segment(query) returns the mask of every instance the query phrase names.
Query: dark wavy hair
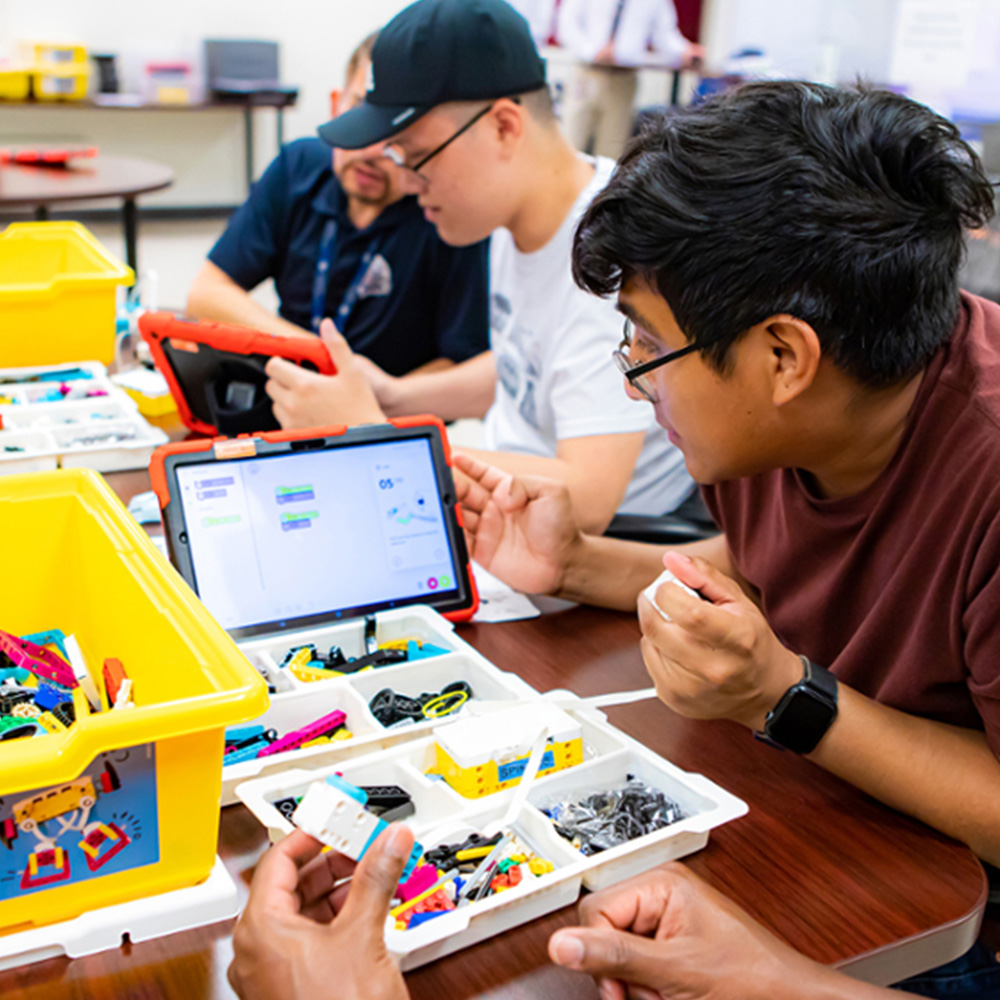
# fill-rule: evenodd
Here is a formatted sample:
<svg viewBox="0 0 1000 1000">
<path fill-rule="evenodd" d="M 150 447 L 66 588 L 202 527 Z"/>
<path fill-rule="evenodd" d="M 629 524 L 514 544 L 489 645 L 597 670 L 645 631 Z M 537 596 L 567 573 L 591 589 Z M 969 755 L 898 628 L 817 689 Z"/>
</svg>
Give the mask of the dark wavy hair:
<svg viewBox="0 0 1000 1000">
<path fill-rule="evenodd" d="M 920 370 L 951 333 L 960 307 L 957 274 L 963 253 L 965 229 L 982 226 L 993 215 L 993 191 L 976 156 L 953 125 L 924 106 L 890 92 L 862 87 L 848 92 L 802 81 L 753 83 L 704 104 L 659 116 L 631 143 L 607 187 L 595 198 L 576 230 L 572 270 L 578 285 L 598 295 L 612 295 L 632 276 L 643 277 L 666 299 L 681 329 L 719 372 L 726 373 L 728 348 L 750 328 L 773 314 L 788 313 L 812 325 L 832 362 L 863 384 L 880 387 L 908 378 Z"/>
</svg>

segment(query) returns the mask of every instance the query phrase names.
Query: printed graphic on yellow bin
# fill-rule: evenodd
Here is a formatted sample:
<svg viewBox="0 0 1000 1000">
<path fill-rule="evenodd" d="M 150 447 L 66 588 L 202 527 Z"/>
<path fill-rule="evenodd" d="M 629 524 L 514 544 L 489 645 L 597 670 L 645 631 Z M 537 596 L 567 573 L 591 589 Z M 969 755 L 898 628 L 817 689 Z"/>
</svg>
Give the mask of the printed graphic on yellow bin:
<svg viewBox="0 0 1000 1000">
<path fill-rule="evenodd" d="M 31 790 L 19 798 L 14 795 L 10 810 L 0 807 L 0 856 L 0 899 L 12 899 L 62 882 L 79 882 L 156 863 L 159 859 L 156 789 L 155 745 L 147 744 L 100 755 L 81 777 L 52 787 Z"/>
</svg>

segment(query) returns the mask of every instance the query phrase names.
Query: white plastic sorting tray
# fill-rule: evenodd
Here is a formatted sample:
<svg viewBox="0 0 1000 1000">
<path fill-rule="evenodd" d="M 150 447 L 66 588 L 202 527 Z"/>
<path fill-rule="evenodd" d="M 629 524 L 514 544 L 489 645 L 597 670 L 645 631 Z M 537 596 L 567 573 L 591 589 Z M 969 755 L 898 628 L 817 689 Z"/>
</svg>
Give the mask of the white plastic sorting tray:
<svg viewBox="0 0 1000 1000">
<path fill-rule="evenodd" d="M 104 366 L 96 362 L 83 362 L 78 364 L 0 370 L 0 395 L 11 401 L 0 404 L 0 474 L 49 470 L 59 467 L 88 467 L 102 473 L 146 467 L 154 449 L 167 441 L 167 434 L 147 423 L 130 397 L 111 383 Z M 60 383 L 27 381 L 32 375 L 77 368 L 90 372 L 90 378 L 66 382 L 69 392 L 56 401 L 45 399 Z M 88 397 L 86 392 L 95 390 L 105 394 Z"/>
<path fill-rule="evenodd" d="M 391 917 L 386 924 L 387 948 L 404 970 L 412 969 L 575 902 L 582 887 L 597 890 L 698 850 L 706 844 L 711 830 L 747 813 L 747 805 L 703 776 L 685 772 L 609 724 L 604 713 L 592 708 L 570 708 L 573 696 L 565 692 L 550 692 L 545 698 L 555 698 L 580 723 L 585 751 L 583 764 L 536 779 L 512 826 L 520 841 L 554 864 L 556 871 L 427 922 L 411 931 L 396 931 Z M 378 752 L 340 760 L 309 771 L 297 768 L 240 784 L 236 794 L 266 827 L 272 840 L 279 840 L 294 828 L 272 803 L 303 795 L 309 784 L 337 772 L 354 785 L 398 784 L 410 793 L 417 811 L 406 821 L 425 849 L 462 840 L 503 817 L 517 786 L 480 799 L 466 799 L 444 783 L 425 776 L 434 759 L 434 736 L 425 736 Z M 665 828 L 588 858 L 560 835 L 541 808 L 561 794 L 580 795 L 621 785 L 630 773 L 680 803 L 686 817 Z M 494 704 L 483 708 L 493 711 L 517 711 Z"/>
<path fill-rule="evenodd" d="M 343 710 L 347 716 L 346 727 L 355 735 L 349 740 L 289 751 L 223 766 L 222 806 L 237 803 L 235 788 L 241 781 L 287 770 L 290 766 L 309 768 L 387 748 L 423 736 L 443 720 L 433 720 L 400 727 L 384 728 L 367 709 L 375 693 L 387 687 L 409 696 L 438 691 L 454 681 L 467 681 L 473 690 L 470 705 L 479 700 L 514 702 L 539 695 L 517 675 L 500 670 L 455 634 L 452 623 L 424 604 L 377 613 L 376 640 L 383 643 L 410 636 L 451 651 L 447 654 L 313 682 L 303 682 L 278 666 L 288 648 L 313 642 L 321 652 L 336 643 L 348 657 L 365 655 L 363 620 L 354 618 L 303 630 L 275 634 L 239 641 L 238 646 L 274 688 L 270 709 L 254 722 L 276 730 L 280 737 L 334 711 Z M 466 707 L 447 718 L 460 718 Z"/>
</svg>

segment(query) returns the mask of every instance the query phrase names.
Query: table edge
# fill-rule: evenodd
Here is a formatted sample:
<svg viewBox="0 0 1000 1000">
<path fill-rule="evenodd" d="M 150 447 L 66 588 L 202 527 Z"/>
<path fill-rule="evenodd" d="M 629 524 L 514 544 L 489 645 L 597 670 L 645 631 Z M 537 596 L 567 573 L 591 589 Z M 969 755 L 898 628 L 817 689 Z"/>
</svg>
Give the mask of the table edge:
<svg viewBox="0 0 1000 1000">
<path fill-rule="evenodd" d="M 940 926 L 891 943 L 834 964 L 833 967 L 853 978 L 878 986 L 887 986 L 951 961 L 966 953 L 976 941 L 988 899 L 989 885 L 985 870 L 979 863 L 982 885 L 978 901 L 968 913 Z"/>
</svg>

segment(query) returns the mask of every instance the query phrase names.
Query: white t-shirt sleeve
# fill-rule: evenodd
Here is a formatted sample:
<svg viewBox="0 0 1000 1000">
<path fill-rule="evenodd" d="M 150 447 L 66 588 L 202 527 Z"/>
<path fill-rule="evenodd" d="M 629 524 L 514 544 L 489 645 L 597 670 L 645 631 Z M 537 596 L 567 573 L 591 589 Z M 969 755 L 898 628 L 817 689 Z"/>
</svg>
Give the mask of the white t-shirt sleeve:
<svg viewBox="0 0 1000 1000">
<path fill-rule="evenodd" d="M 549 384 L 557 440 L 603 434 L 645 432 L 653 425 L 653 410 L 647 402 L 631 400 L 625 391 L 624 380 L 611 355 L 621 340 L 622 319 L 610 302 L 592 296 L 580 290 L 573 297 L 573 306 L 553 338 L 554 347 Z"/>
</svg>

